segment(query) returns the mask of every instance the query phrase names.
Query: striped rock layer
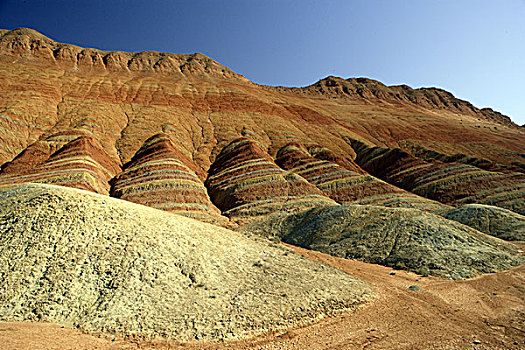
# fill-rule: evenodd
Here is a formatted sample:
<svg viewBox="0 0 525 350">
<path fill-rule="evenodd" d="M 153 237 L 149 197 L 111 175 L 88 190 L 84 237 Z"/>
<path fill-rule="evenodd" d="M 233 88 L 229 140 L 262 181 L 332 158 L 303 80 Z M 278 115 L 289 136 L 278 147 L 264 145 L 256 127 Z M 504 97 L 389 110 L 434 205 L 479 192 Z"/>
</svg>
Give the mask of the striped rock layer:
<svg viewBox="0 0 525 350">
<path fill-rule="evenodd" d="M 359 174 L 366 174 L 366 172 L 355 162 L 353 158 L 349 156 L 345 157 L 336 154 L 327 148 L 323 147 L 319 145 L 312 145 L 307 147 L 308 153 L 313 157 L 319 160 L 323 160 L 331 162 L 336 164 L 348 170 L 355 172 Z"/>
<path fill-rule="evenodd" d="M 245 222 L 261 216 L 280 211 L 292 212 L 318 206 L 331 205 L 337 205 L 334 201 L 326 196 L 317 188 L 296 174 L 285 171 L 277 166 L 272 159 L 256 142 L 246 138 L 238 138 L 225 147 L 211 166 L 206 184 L 212 201 L 228 216 L 239 222 Z"/>
<path fill-rule="evenodd" d="M 120 166 L 111 159 L 97 140 L 89 136 L 80 136 L 58 148 L 61 143 L 54 140 L 54 136 L 35 142 L 11 162 L 3 167 L 0 177 L 0 185 L 33 182 L 59 185 L 81 189 L 108 195 L 110 190 L 109 180 L 121 171 Z"/>
<path fill-rule="evenodd" d="M 277 154 L 276 163 L 282 168 L 299 175 L 320 189 L 326 195 L 341 204 L 363 204 L 378 205 L 390 207 L 407 207 L 430 211 L 448 207 L 440 203 L 414 194 L 389 184 L 368 174 L 356 165 L 352 166 L 357 172 L 349 169 L 342 165 L 328 160 L 321 160 L 314 158 L 304 146 L 296 143 L 291 143 L 282 148 Z"/>
<path fill-rule="evenodd" d="M 124 171 L 112 181 L 111 196 L 201 220 L 207 222 L 223 224 L 228 220 L 220 215 L 220 211 L 212 204 L 202 181 L 197 173 L 204 174 L 194 164 L 186 150 L 167 134 L 158 134 L 148 138 L 132 159 L 125 167 Z"/>
<path fill-rule="evenodd" d="M 510 165 L 501 164 L 482 158 L 470 156 L 459 153 L 450 155 L 441 153 L 433 150 L 426 149 L 422 147 L 418 147 L 409 151 L 413 155 L 424 160 L 429 161 L 437 160 L 446 163 L 460 163 L 474 166 L 484 170 L 508 173 L 515 172 L 521 172 L 525 173 L 525 165 L 517 162 Z"/>
<path fill-rule="evenodd" d="M 422 196 L 439 201 L 443 203 L 457 205 L 473 203 L 488 204 L 512 210 L 523 215 L 525 211 L 525 174 L 518 172 L 511 172 L 507 173 L 484 170 L 474 166 L 460 163 L 445 163 L 435 160 L 426 161 L 413 156 L 402 150 L 367 146 L 360 142 L 354 142 L 353 145 L 358 155 L 356 159 L 357 163 L 372 174 L 390 183 Z"/>
</svg>

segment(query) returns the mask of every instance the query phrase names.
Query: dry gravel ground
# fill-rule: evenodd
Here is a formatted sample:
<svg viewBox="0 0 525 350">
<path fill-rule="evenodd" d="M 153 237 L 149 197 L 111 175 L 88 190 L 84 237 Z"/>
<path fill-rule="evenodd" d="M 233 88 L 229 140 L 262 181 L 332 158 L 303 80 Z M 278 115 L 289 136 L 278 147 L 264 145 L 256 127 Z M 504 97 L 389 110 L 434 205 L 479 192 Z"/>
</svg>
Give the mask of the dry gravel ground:
<svg viewBox="0 0 525 350">
<path fill-rule="evenodd" d="M 345 312 L 304 327 L 297 327 L 261 335 L 248 340 L 216 343 L 194 342 L 187 343 L 145 342 L 115 338 L 100 338 L 60 325 L 37 323 L 0 323 L 0 343 L 4 349 L 229 349 L 474 349 L 525 349 L 525 265 L 506 271 L 461 281 L 455 281 L 432 277 L 423 278 L 410 272 L 396 271 L 386 267 L 333 257 L 328 255 L 299 248 L 294 248 L 297 252 L 314 260 L 322 261 L 372 283 L 379 298 L 357 310 Z M 412 285 L 418 285 L 421 291 L 413 292 L 407 288 Z"/>
<path fill-rule="evenodd" d="M 355 307 L 373 296 L 369 285 L 339 270 L 294 254 L 291 250 L 268 241 L 251 239 L 239 233 L 148 207 L 76 189 L 40 184 L 25 184 L 0 188 L 0 321 L 47 321 L 78 327 L 83 330 L 149 338 L 161 337 L 182 341 L 194 339 L 207 340 L 233 339 L 264 331 L 305 323 L 336 311 Z"/>
</svg>

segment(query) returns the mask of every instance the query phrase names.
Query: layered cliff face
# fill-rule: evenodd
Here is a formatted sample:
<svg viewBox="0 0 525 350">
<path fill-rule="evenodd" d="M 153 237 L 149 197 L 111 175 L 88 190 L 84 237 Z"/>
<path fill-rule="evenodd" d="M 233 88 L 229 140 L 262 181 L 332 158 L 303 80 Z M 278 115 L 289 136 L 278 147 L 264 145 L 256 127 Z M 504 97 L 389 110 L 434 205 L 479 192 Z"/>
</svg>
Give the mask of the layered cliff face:
<svg viewBox="0 0 525 350">
<path fill-rule="evenodd" d="M 87 190 L 102 194 L 109 195 L 109 180 L 121 171 L 120 166 L 113 161 L 94 138 L 86 136 L 80 136 L 74 140 L 67 143 L 52 154 L 53 141 L 38 141 L 29 147 L 18 157 L 6 166 L 0 177 L 0 185 L 31 182 L 48 183 Z"/>
<path fill-rule="evenodd" d="M 318 206 L 337 205 L 334 201 L 324 195 L 321 191 L 301 177 L 293 173 L 285 171 L 277 166 L 269 155 L 255 142 L 246 138 L 241 138 L 234 141 L 222 150 L 210 169 L 210 175 L 206 182 L 211 198 L 226 215 L 243 223 L 259 217 L 282 211 L 287 212 L 299 211 Z"/>
<path fill-rule="evenodd" d="M 523 215 L 525 211 L 525 174 L 521 172 L 499 172 L 489 171 L 470 165 L 459 163 L 445 163 L 435 160 L 426 161 L 411 155 L 399 149 L 392 149 L 377 147 L 370 147 L 360 142 L 353 142 L 358 155 L 356 160 L 364 169 L 386 181 L 416 194 L 448 204 L 460 205 L 470 203 L 488 204 L 512 210 Z"/>
<path fill-rule="evenodd" d="M 275 88 L 256 85 L 214 61 L 200 54 L 187 55 L 150 52 L 135 53 L 107 52 L 58 43 L 30 29 L 5 31 L 0 37 L 0 79 L 3 89 L 0 104 L 1 139 L 0 162 L 7 162 L 40 138 L 54 133 L 81 129 L 97 138 L 116 162 L 127 163 L 145 140 L 159 132 L 171 130 L 185 145 L 189 145 L 197 164 L 206 170 L 223 147 L 244 133 L 269 147 L 272 155 L 285 144 L 294 141 L 309 145 L 315 143 L 343 156 L 352 154 L 351 147 L 344 141 L 346 137 L 363 140 L 379 146 L 399 147 L 400 142 L 410 142 L 446 154 L 461 153 L 507 164 L 524 161 L 518 154 L 525 148 L 522 132 L 504 119 L 484 118 L 484 114 L 474 107 L 455 98 L 450 94 L 438 89 L 429 95 L 423 90 L 385 86 L 378 82 L 363 79 L 345 80 L 332 77 L 306 88 Z M 426 96 L 419 98 L 402 97 L 411 94 Z M 395 97 L 398 90 L 405 91 L 400 98 Z"/>
<path fill-rule="evenodd" d="M 416 195 L 371 176 L 356 166 L 354 172 L 334 162 L 316 159 L 302 146 L 298 144 L 289 144 L 278 152 L 276 161 L 278 165 L 302 177 L 319 188 L 326 195 L 341 204 L 360 204 L 379 205 L 389 207 L 409 207 L 427 211 L 445 208 L 443 204 Z"/>
<path fill-rule="evenodd" d="M 203 55 L 192 54 L 108 52 L 58 43 L 31 29 L 0 31 L 0 83 L 3 88 L 0 98 L 0 184 L 32 181 L 53 183 L 86 189 L 216 223 L 229 219 L 241 223 L 278 211 L 300 210 L 315 206 L 353 203 L 417 208 L 428 211 L 474 202 L 498 205 L 519 212 L 523 210 L 524 131 L 495 111 L 477 108 L 440 89 L 413 89 L 406 86 L 388 86 L 366 78 L 348 79 L 329 77 L 304 88 L 271 87 L 258 85 Z M 362 149 L 357 142 L 387 149 L 399 148 L 412 158 L 381 158 L 377 169 L 365 163 Z M 416 169 L 427 167 L 437 174 L 411 173 L 408 163 Z"/>
<path fill-rule="evenodd" d="M 162 133 L 153 136 L 147 140 L 130 162 L 124 167 L 124 171 L 117 176 L 112 182 L 111 196 L 129 201 L 172 212 L 204 221 L 217 224 L 225 223 L 226 219 L 220 216 L 220 211 L 212 204 L 202 181 L 203 176 L 202 171 L 197 175 L 200 169 L 196 167 L 184 147 L 167 135 Z"/>
</svg>

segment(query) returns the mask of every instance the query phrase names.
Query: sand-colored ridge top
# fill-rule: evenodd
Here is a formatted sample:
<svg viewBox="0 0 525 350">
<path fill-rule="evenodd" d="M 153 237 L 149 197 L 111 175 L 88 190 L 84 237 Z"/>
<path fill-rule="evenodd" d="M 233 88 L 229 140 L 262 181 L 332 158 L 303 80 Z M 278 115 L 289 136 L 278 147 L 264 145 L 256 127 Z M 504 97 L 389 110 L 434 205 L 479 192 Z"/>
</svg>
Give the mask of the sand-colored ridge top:
<svg viewBox="0 0 525 350">
<path fill-rule="evenodd" d="M 159 52 L 150 50 L 137 52 L 115 51 L 110 51 L 91 48 L 85 48 L 75 45 L 57 42 L 31 28 L 16 28 L 18 29 L 4 31 L 0 37 L 0 50 L 7 54 L 21 56 L 30 56 L 34 58 L 47 59 L 56 64 L 82 70 L 93 69 L 100 71 L 122 71 L 126 72 L 133 71 L 153 72 L 167 74 L 191 74 L 210 75 L 215 78 L 219 77 L 247 81 L 242 75 L 235 73 L 230 69 L 201 53 L 184 54 L 180 53 Z"/>
</svg>

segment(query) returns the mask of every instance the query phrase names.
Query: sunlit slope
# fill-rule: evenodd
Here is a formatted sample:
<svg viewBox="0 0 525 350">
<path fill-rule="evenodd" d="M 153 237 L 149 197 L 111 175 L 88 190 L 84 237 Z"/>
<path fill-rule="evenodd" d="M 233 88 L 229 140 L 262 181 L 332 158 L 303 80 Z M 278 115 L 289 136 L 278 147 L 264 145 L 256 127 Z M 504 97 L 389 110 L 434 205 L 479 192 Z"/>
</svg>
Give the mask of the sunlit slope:
<svg viewBox="0 0 525 350">
<path fill-rule="evenodd" d="M 436 89 L 411 89 L 407 87 L 388 87 L 378 82 L 366 79 L 343 79 L 330 77 L 306 88 L 274 88 L 254 84 L 204 55 L 189 55 L 148 52 L 136 53 L 108 52 L 57 43 L 28 28 L 4 32 L 0 37 L 0 84 L 2 88 L 0 101 L 0 163 L 6 163 L 36 141 L 60 132 L 84 132 L 97 139 L 116 163 L 126 164 L 148 138 L 160 132 L 165 132 L 185 145 L 198 166 L 206 170 L 223 147 L 240 136 L 249 136 L 268 148 L 272 156 L 288 142 L 299 142 L 308 146 L 315 143 L 343 156 L 353 156 L 347 138 L 360 139 L 379 146 L 397 147 L 403 145 L 421 146 L 447 154 L 462 153 L 509 165 L 525 162 L 520 155 L 525 147 L 523 131 L 503 116 L 476 108 L 444 91 Z"/>
<path fill-rule="evenodd" d="M 238 233 L 191 219 L 140 205 L 80 190 L 42 184 L 24 184 L 0 187 L 0 320 L 39 320 L 78 326 L 83 330 L 143 336 L 161 336 L 179 340 L 230 338 L 313 320 L 321 315 L 358 305 L 371 296 L 370 288 L 367 284 L 333 268 L 301 258 L 287 249 L 268 242 L 250 239 Z"/>
</svg>

